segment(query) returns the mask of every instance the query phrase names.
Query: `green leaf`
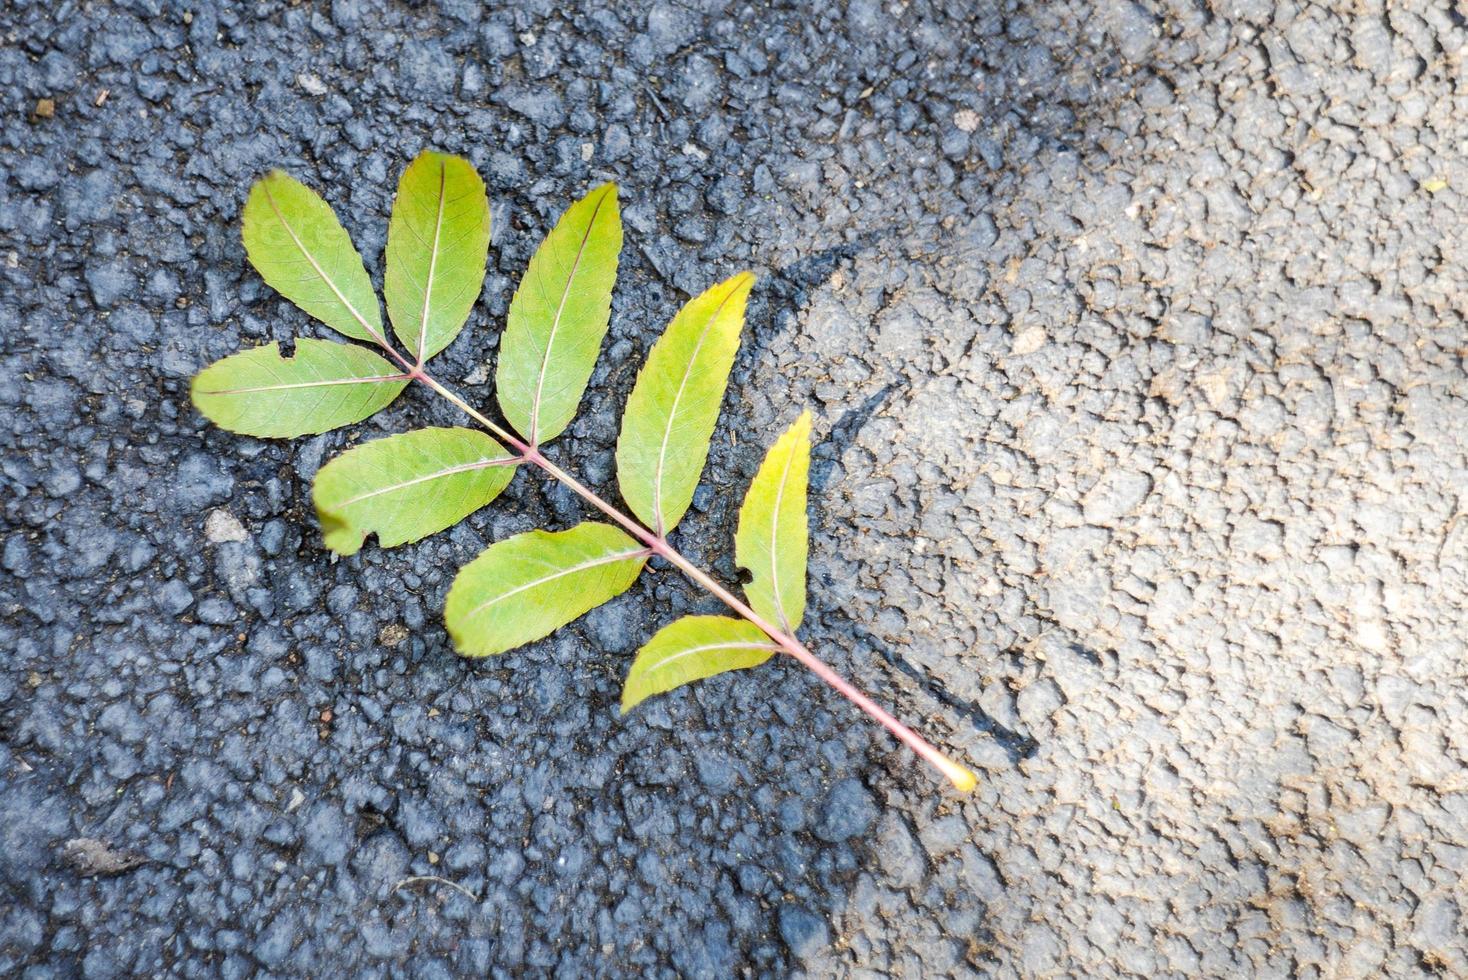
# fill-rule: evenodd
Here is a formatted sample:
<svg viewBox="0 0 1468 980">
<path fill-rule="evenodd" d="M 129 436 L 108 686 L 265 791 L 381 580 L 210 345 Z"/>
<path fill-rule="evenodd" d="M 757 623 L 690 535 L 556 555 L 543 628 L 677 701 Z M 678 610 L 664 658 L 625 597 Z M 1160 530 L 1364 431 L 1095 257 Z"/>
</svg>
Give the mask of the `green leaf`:
<svg viewBox="0 0 1468 980">
<path fill-rule="evenodd" d="M 256 437 L 283 438 L 319 433 L 365 419 L 391 403 L 407 384 L 407 377 L 375 353 L 354 345 L 304 338 L 297 341 L 295 357 L 281 357 L 277 343 L 239 352 L 210 365 L 192 379 L 191 398 L 201 413 L 224 429 Z"/>
<path fill-rule="evenodd" d="M 491 217 L 484 183 L 467 159 L 425 150 L 403 171 L 392 212 L 387 241 L 384 294 L 394 333 L 421 362 L 447 347 L 462 329 L 483 284 L 491 227 Z"/>
<path fill-rule="evenodd" d="M 687 302 L 654 345 L 629 397 L 616 450 L 618 479 L 623 498 L 639 519 L 662 535 L 671 530 L 688 510 L 706 462 L 711 438 L 739 342 L 746 302 L 755 277 L 746 271 L 729 279 Z"/>
<path fill-rule="evenodd" d="M 497 366 L 497 395 L 506 419 L 535 446 L 544 443 L 564 431 L 576 413 L 609 324 L 611 294 L 623 237 L 615 183 L 600 186 L 567 210 L 533 257 L 511 303 Z"/>
<path fill-rule="evenodd" d="M 346 336 L 362 340 L 382 340 L 383 332 L 378 301 L 361 258 L 330 206 L 316 193 L 278 169 L 254 183 L 244 209 L 242 236 L 249 260 L 265 281 L 303 310 Z"/>
<path fill-rule="evenodd" d="M 805 607 L 808 542 L 808 527 L 806 511 L 811 419 L 805 411 L 775 443 L 760 467 L 742 503 L 735 542 L 736 562 L 753 576 L 744 589 L 753 609 L 791 634 L 799 627 Z"/>
<path fill-rule="evenodd" d="M 629 588 L 647 560 L 648 551 L 621 530 L 606 524 L 587 522 L 562 532 L 529 531 L 492 545 L 459 572 L 449 592 L 444 613 L 448 629 L 459 652 L 468 656 L 484 656 L 503 652 L 545 636 Z"/>
<path fill-rule="evenodd" d="M 513 478 L 515 456 L 482 432 L 464 428 L 427 428 L 371 441 L 339 455 L 320 469 L 314 481 L 313 498 L 328 548 L 344 556 L 357 553 L 369 533 L 376 533 L 380 546 L 392 547 L 428 536 L 453 525 L 493 500 Z"/>
<path fill-rule="evenodd" d="M 646 698 L 726 671 L 757 666 L 769 659 L 779 648 L 764 632 L 746 621 L 722 616 L 686 616 L 663 628 L 639 650 L 624 684 L 621 711 L 625 714 Z"/>
</svg>

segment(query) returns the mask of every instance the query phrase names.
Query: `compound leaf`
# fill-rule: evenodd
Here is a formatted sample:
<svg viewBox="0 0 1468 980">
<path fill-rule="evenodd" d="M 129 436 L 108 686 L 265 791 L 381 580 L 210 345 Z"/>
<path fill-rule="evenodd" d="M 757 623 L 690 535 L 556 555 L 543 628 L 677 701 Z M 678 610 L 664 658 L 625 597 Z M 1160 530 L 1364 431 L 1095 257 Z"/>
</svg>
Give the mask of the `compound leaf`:
<svg viewBox="0 0 1468 980">
<path fill-rule="evenodd" d="M 462 329 L 483 284 L 491 227 L 491 216 L 484 183 L 470 163 L 463 158 L 425 150 L 406 168 L 400 179 L 389 226 L 383 291 L 394 333 L 421 363 L 448 346 Z"/>
<path fill-rule="evenodd" d="M 805 411 L 773 445 L 760 467 L 741 505 L 735 543 L 736 563 L 752 574 L 744 590 L 754 611 L 792 634 L 800 625 L 805 607 L 808 545 L 807 500 L 811 418 Z"/>
<path fill-rule="evenodd" d="M 663 628 L 639 650 L 625 681 L 620 710 L 625 714 L 646 698 L 726 671 L 757 666 L 767 660 L 779 649 L 764 632 L 746 621 L 723 616 L 702 615 L 684 617 Z"/>
<path fill-rule="evenodd" d="M 654 345 L 629 397 L 616 450 L 618 481 L 624 499 L 639 519 L 662 535 L 672 529 L 688 509 L 706 462 L 711 438 L 740 339 L 746 302 L 755 277 L 742 272 L 687 302 Z"/>
<path fill-rule="evenodd" d="M 619 528 L 595 522 L 586 522 L 562 532 L 529 531 L 489 546 L 480 556 L 460 570 L 446 599 L 445 620 L 457 650 L 466 656 L 484 656 L 503 652 L 545 636 L 629 588 L 647 560 L 648 551 Z"/>
<path fill-rule="evenodd" d="M 256 437 L 283 438 L 319 433 L 365 419 L 391 403 L 407 384 L 407 378 L 374 352 L 354 345 L 304 338 L 297 341 L 294 357 L 282 357 L 277 342 L 240 352 L 213 363 L 194 377 L 191 387 L 192 400 L 200 412 L 223 429 Z"/>
<path fill-rule="evenodd" d="M 320 468 L 314 482 L 313 497 L 328 548 L 344 556 L 357 553 L 369 533 L 376 533 L 380 546 L 391 547 L 417 540 L 454 525 L 495 498 L 513 478 L 516 457 L 484 433 L 466 428 L 426 428 L 374 440 L 347 451 Z"/>
<path fill-rule="evenodd" d="M 568 209 L 535 253 L 512 300 L 496 369 L 498 398 L 506 419 L 533 444 L 545 443 L 566 429 L 576 412 L 609 324 L 611 294 L 623 238 L 615 183 L 600 186 Z"/>
<path fill-rule="evenodd" d="M 267 283 L 306 312 L 346 336 L 361 340 L 381 340 L 383 333 L 379 304 L 362 260 L 330 206 L 319 195 L 283 172 L 276 169 L 254 183 L 243 211 L 242 237 L 250 262 Z"/>
</svg>

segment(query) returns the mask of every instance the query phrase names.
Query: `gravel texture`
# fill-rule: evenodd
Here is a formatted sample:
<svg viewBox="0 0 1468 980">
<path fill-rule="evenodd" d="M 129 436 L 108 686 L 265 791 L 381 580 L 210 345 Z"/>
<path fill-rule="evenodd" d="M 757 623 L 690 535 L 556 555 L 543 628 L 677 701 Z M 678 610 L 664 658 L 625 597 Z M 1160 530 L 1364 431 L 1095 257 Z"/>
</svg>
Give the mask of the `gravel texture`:
<svg viewBox="0 0 1468 980">
<path fill-rule="evenodd" d="M 1468 383 L 1465 379 L 1465 21 L 1446 4 L 1046 0 L 657 4 L 270 2 L 239 4 L 8 1 L 0 12 L 0 836 L 0 976 L 1044 976 L 1468 975 L 1468 649 Z M 681 542 L 727 580 L 736 500 L 770 438 L 806 404 L 817 410 L 809 643 L 985 774 L 978 793 L 960 800 L 820 684 L 787 663 L 695 686 L 618 719 L 619 678 L 641 638 L 704 599 L 665 570 L 549 641 L 479 664 L 453 656 L 438 616 L 453 571 L 493 538 L 579 518 L 575 499 L 523 473 L 499 503 L 426 543 L 335 562 L 321 549 L 306 494 L 316 467 L 353 438 L 456 418 L 419 390 L 358 431 L 269 444 L 213 430 L 187 404 L 187 378 L 211 358 L 312 329 L 244 265 L 237 220 L 250 179 L 279 164 L 326 193 L 377 272 L 397 172 L 424 145 L 467 154 L 486 177 L 497 213 L 490 274 L 470 328 L 437 364 L 480 402 L 511 285 L 555 214 L 595 180 L 621 181 L 628 241 L 607 349 L 580 418 L 556 453 L 608 489 L 619 408 L 655 331 L 690 293 L 745 266 L 762 274 L 707 480 Z"/>
</svg>

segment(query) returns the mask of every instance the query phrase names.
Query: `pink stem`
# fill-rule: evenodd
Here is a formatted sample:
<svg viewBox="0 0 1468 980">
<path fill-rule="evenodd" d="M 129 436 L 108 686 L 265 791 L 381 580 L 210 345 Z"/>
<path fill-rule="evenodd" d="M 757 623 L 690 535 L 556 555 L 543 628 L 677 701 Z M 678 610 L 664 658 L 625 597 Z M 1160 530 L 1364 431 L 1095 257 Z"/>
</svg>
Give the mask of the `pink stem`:
<svg viewBox="0 0 1468 980">
<path fill-rule="evenodd" d="M 662 557 L 745 619 L 767 634 L 779 647 L 881 724 L 922 758 L 940 771 L 961 792 L 975 789 L 978 780 L 972 771 L 951 759 L 876 703 L 812 653 L 792 635 L 775 627 L 671 546 L 666 537 L 653 533 L 617 509 L 545 457 L 539 449 L 497 424 L 424 372 L 421 365 L 413 365 L 384 342 L 384 347 L 407 369 L 411 377 L 421 381 L 518 452 L 526 461 L 538 467 L 570 489 L 649 548 L 650 553 Z"/>
</svg>

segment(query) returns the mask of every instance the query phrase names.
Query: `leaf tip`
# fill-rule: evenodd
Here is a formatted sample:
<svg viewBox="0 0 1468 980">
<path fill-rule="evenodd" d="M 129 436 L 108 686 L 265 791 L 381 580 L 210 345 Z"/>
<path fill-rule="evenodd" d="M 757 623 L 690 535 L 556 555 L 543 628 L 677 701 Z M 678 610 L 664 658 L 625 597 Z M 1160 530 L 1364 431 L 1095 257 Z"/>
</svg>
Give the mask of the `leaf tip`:
<svg viewBox="0 0 1468 980">
<path fill-rule="evenodd" d="M 801 439 L 809 446 L 813 418 L 810 409 L 806 408 L 792 424 L 789 431 L 794 438 Z"/>
<path fill-rule="evenodd" d="M 481 659 L 488 655 L 488 651 L 476 650 L 471 646 L 470 641 L 457 617 L 456 612 L 451 609 L 446 599 L 444 614 L 444 621 L 454 652 L 460 657 L 466 659 Z M 449 599 L 453 599 L 453 590 L 451 586 Z"/>
<path fill-rule="evenodd" d="M 366 540 L 366 534 L 354 527 L 348 519 L 329 508 L 322 499 L 320 492 L 321 485 L 319 479 L 313 487 L 313 500 L 323 536 L 323 543 L 328 550 L 341 557 L 349 557 L 359 552 Z"/>
<path fill-rule="evenodd" d="M 365 542 L 365 536 L 360 536 L 353 533 L 350 528 L 343 528 L 339 531 L 325 531 L 323 537 L 326 548 L 340 557 L 350 557 L 358 553 Z"/>
<path fill-rule="evenodd" d="M 591 190 L 581 201 L 583 207 L 589 206 L 591 210 L 591 221 L 593 225 L 605 223 L 610 224 L 610 231 L 619 253 L 623 238 L 623 233 L 620 209 L 619 185 L 614 181 L 608 181 Z"/>
<path fill-rule="evenodd" d="M 451 167 L 460 168 L 476 177 L 478 175 L 472 164 L 465 158 L 456 154 L 444 152 L 430 147 L 424 147 L 415 156 L 405 170 L 420 166 L 428 166 L 437 165 L 446 169 Z"/>
<path fill-rule="evenodd" d="M 254 181 L 251 188 L 252 195 L 257 191 L 268 191 L 271 186 L 286 183 L 295 183 L 294 179 L 283 168 L 275 167 L 268 170 Z"/>
<path fill-rule="evenodd" d="M 717 291 L 722 290 L 722 303 L 733 301 L 742 318 L 743 306 L 756 281 L 756 276 L 752 272 L 745 270 L 731 276 L 718 285 L 709 290 L 709 294 L 719 295 Z"/>
<path fill-rule="evenodd" d="M 259 351 L 265 356 L 279 356 L 279 341 L 272 341 L 257 348 L 248 348 L 210 363 L 196 372 L 190 380 L 189 387 L 190 400 L 197 411 L 212 422 L 229 431 L 238 431 L 227 424 L 206 400 L 210 397 L 218 395 L 230 386 L 226 383 L 222 389 L 212 385 L 225 362 L 244 354 Z"/>
<path fill-rule="evenodd" d="M 190 381 L 189 391 L 191 403 L 194 409 L 211 422 L 215 421 L 203 399 L 212 392 L 201 390 L 201 378 L 207 369 L 205 368 L 196 373 Z"/>
</svg>

